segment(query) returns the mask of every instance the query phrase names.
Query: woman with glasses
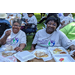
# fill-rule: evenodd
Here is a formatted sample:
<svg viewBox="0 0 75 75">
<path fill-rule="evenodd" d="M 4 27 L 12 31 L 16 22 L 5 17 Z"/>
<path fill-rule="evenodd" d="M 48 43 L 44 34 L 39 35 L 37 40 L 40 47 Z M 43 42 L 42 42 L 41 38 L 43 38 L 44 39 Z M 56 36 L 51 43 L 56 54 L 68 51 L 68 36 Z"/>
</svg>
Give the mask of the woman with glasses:
<svg viewBox="0 0 75 75">
<path fill-rule="evenodd" d="M 53 16 L 51 16 L 48 18 L 47 19 L 45 23 L 46 23 L 47 27 L 38 31 L 36 34 L 34 39 L 32 43 L 31 50 L 44 48 L 47 49 L 49 47 L 64 47 L 66 49 L 70 48 L 68 49 L 73 50 L 75 49 L 75 46 L 73 45 L 72 44 L 65 34 L 59 30 L 57 29 L 60 24 L 60 20 L 57 15 L 57 14 Z"/>
<path fill-rule="evenodd" d="M 12 29 L 9 29 L 5 30 L 5 31 L 0 40 L 0 44 L 4 44 L 0 47 L 4 48 L 8 48 L 6 47 L 12 46 L 14 50 L 18 51 L 22 51 L 25 47 L 26 43 L 26 34 L 22 31 L 20 30 L 21 26 L 21 20 L 20 19 L 16 19 L 16 17 L 13 21 Z"/>
</svg>

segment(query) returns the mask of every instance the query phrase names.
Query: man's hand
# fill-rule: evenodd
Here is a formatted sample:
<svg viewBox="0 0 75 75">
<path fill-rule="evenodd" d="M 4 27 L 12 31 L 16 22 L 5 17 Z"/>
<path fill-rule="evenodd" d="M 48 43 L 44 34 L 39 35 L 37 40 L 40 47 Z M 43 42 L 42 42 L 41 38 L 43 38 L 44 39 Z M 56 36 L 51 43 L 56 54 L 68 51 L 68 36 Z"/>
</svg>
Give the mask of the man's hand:
<svg viewBox="0 0 75 75">
<path fill-rule="evenodd" d="M 7 37 L 11 34 L 11 30 L 7 30 L 9 31 L 6 31 L 5 36 L 7 36 Z"/>
</svg>

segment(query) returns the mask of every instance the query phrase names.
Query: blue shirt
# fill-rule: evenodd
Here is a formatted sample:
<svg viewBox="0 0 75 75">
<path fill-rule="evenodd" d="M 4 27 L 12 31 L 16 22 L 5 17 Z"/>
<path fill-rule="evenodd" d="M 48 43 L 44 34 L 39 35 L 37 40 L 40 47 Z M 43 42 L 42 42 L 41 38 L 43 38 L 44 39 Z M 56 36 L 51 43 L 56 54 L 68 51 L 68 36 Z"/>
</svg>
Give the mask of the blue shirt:
<svg viewBox="0 0 75 75">
<path fill-rule="evenodd" d="M 9 28 L 12 28 L 12 26 L 11 26 L 9 21 L 4 19 L 0 19 L 0 23 L 7 23 L 7 24 Z"/>
</svg>

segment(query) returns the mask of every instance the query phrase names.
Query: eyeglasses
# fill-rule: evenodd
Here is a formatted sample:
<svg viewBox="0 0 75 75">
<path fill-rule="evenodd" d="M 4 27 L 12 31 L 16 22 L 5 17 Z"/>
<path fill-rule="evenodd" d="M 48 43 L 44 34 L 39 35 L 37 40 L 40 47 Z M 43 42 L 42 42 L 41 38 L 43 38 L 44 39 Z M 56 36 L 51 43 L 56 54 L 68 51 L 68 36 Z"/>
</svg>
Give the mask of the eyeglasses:
<svg viewBox="0 0 75 75">
<path fill-rule="evenodd" d="M 12 26 L 21 27 L 18 25 L 14 25 Z"/>
</svg>

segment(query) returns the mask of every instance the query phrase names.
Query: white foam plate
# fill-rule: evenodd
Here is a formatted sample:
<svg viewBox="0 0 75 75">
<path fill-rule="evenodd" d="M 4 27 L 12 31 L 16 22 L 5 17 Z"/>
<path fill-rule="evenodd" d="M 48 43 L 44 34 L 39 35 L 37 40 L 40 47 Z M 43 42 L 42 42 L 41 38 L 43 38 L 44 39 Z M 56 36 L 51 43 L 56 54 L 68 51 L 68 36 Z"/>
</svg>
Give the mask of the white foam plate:
<svg viewBox="0 0 75 75">
<path fill-rule="evenodd" d="M 51 53 L 52 55 L 64 55 L 68 54 L 67 50 L 66 50 L 62 47 L 49 47 L 48 49 Z M 65 52 L 67 53 L 65 54 L 54 54 L 53 51 L 53 50 L 57 48 L 60 49 Z"/>
<path fill-rule="evenodd" d="M 0 52 L 6 51 L 2 48 L 0 48 Z"/>
<path fill-rule="evenodd" d="M 22 62 L 26 62 L 26 61 L 34 59 L 35 57 L 31 52 L 27 51 L 22 51 L 24 52 L 19 52 L 13 55 L 16 57 L 16 58 Z M 26 56 L 26 58 L 28 54 L 28 58 L 24 59 L 21 58 L 17 55 L 21 53 L 22 54 L 22 53 L 26 55 L 23 55 L 25 57 Z"/>
<path fill-rule="evenodd" d="M 69 55 L 55 55 L 53 56 L 55 61 L 58 62 L 62 62 L 58 60 L 61 58 L 64 58 L 64 62 L 75 62 L 75 60 Z"/>
</svg>

